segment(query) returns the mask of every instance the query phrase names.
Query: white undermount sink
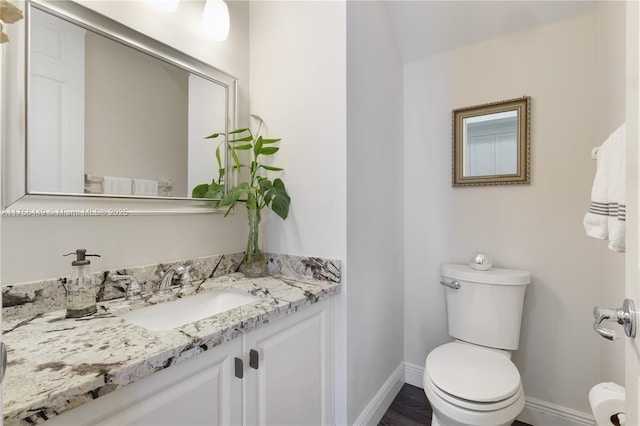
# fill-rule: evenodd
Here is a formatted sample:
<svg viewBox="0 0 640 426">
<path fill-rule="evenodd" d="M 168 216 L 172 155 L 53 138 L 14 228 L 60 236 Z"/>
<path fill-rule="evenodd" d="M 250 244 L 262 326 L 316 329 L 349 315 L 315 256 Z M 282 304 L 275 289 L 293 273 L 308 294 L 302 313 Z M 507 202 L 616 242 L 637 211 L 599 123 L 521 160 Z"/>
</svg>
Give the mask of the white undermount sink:
<svg viewBox="0 0 640 426">
<path fill-rule="evenodd" d="M 241 291 L 227 290 L 214 290 L 186 297 L 173 301 L 159 304 L 132 311 L 122 313 L 117 316 L 151 331 L 166 331 L 218 314 L 240 306 L 258 301 L 261 298 Z"/>
</svg>

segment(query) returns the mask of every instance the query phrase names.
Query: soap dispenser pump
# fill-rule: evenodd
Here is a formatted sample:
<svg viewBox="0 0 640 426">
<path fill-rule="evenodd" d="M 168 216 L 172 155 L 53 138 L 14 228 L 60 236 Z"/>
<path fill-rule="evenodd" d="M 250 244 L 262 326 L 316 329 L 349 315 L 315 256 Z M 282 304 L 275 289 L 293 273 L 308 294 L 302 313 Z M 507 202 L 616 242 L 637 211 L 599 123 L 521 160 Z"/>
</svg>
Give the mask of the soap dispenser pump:
<svg viewBox="0 0 640 426">
<path fill-rule="evenodd" d="M 65 288 L 66 290 L 66 318 L 79 318 L 97 313 L 96 300 L 96 292 L 94 279 L 90 272 L 90 261 L 85 258 L 91 256 L 101 257 L 95 254 L 87 254 L 85 249 L 78 249 L 74 252 L 62 255 L 65 256 L 76 255 L 76 260 L 72 261 L 72 267 L 73 269 L 71 277 L 67 280 Z"/>
</svg>

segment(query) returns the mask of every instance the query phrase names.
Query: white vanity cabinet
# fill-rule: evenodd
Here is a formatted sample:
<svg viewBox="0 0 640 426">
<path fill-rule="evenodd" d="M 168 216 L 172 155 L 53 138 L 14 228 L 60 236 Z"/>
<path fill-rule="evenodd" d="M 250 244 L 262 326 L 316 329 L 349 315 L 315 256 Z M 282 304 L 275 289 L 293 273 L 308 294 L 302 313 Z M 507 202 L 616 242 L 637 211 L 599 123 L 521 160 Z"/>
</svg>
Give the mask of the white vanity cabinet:
<svg viewBox="0 0 640 426">
<path fill-rule="evenodd" d="M 97 425 L 181 426 L 212 425 L 323 425 L 332 423 L 332 369 L 331 318 L 330 299 L 305 308 L 298 312 L 249 332 L 234 340 L 213 348 L 179 364 L 170 367 L 90 402 L 68 411 L 44 423 L 48 426 Z M 240 359 L 244 367 L 240 370 L 235 367 Z"/>
<path fill-rule="evenodd" d="M 243 346 L 251 359 L 251 350 L 258 353 L 257 370 L 250 365 L 245 374 L 244 392 L 244 425 L 322 425 L 333 424 L 332 407 L 332 354 L 330 301 L 323 301 L 268 326 L 257 329 L 243 336 Z"/>
<path fill-rule="evenodd" d="M 48 426 L 105 425 L 171 426 L 220 425 L 241 424 L 241 403 L 240 398 L 242 382 L 234 377 L 234 355 L 241 352 L 241 340 L 237 339 L 213 348 L 179 364 L 169 367 L 90 402 L 68 411 L 44 423 Z"/>
</svg>

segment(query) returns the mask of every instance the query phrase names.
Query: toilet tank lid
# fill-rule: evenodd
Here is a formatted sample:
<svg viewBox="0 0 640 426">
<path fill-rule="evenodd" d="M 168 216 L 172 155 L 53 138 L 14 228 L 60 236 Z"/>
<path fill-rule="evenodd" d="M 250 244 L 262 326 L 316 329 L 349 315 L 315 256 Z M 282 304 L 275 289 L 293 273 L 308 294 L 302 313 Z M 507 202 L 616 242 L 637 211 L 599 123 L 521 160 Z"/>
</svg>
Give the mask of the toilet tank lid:
<svg viewBox="0 0 640 426">
<path fill-rule="evenodd" d="M 475 270 L 468 265 L 454 264 L 443 264 L 441 267 L 441 275 L 445 278 L 488 284 L 505 285 L 528 285 L 531 281 L 531 276 L 528 271 L 497 268 L 492 268 L 486 271 Z"/>
</svg>

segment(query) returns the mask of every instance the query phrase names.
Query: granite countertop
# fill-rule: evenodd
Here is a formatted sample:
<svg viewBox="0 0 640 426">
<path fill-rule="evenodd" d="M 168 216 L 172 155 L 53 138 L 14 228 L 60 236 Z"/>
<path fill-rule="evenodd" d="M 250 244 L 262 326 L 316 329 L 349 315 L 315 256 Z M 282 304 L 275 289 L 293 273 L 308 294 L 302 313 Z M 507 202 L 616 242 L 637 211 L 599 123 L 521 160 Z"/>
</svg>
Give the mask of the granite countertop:
<svg viewBox="0 0 640 426">
<path fill-rule="evenodd" d="M 98 314 L 80 319 L 65 319 L 65 310 L 40 313 L 28 317 L 3 321 L 3 340 L 7 347 L 9 361 L 3 384 L 3 409 L 4 425 L 31 425 L 39 423 L 105 394 L 237 337 L 246 332 L 333 295 L 340 290 L 340 283 L 310 278 L 276 276 L 248 279 L 238 272 L 205 280 L 197 289 L 197 293 L 219 289 L 233 288 L 261 297 L 259 301 L 167 331 L 153 332 L 132 324 L 116 316 L 120 312 L 136 309 L 160 302 L 157 295 L 149 295 L 141 301 L 130 302 L 120 299 L 98 303 Z M 186 296 L 175 291 L 165 301 Z"/>
</svg>

